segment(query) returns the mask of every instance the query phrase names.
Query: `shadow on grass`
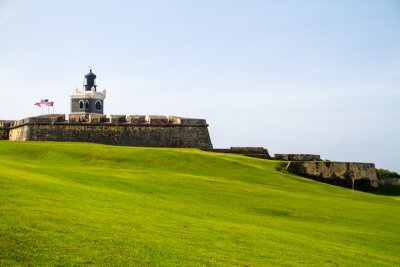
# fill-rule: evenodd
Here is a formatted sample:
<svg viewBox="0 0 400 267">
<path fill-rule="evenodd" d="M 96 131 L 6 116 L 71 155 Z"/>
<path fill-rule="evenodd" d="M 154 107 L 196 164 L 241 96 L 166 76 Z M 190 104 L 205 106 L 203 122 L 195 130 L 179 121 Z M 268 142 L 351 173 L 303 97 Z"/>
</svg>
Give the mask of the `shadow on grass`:
<svg viewBox="0 0 400 267">
<path fill-rule="evenodd" d="M 394 196 L 400 196 L 400 186 L 381 186 L 380 188 L 373 191 L 371 193 L 379 195 Z"/>
</svg>

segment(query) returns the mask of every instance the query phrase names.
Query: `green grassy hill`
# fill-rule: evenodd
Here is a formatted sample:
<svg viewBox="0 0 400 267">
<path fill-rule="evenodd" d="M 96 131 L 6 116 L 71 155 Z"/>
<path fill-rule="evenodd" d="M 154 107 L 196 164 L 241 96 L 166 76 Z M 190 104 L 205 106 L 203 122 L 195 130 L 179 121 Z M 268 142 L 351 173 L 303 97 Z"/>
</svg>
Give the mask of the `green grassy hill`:
<svg viewBox="0 0 400 267">
<path fill-rule="evenodd" d="M 105 265 L 178 265 L 187 266 L 212 265 L 269 266 L 273 265 L 360 266 L 400 266 L 400 198 L 352 191 L 277 171 L 282 163 L 233 155 L 209 153 L 193 149 L 168 149 L 121 147 L 76 143 L 0 142 L 0 265 L 78 265 L 82 264 Z"/>
</svg>

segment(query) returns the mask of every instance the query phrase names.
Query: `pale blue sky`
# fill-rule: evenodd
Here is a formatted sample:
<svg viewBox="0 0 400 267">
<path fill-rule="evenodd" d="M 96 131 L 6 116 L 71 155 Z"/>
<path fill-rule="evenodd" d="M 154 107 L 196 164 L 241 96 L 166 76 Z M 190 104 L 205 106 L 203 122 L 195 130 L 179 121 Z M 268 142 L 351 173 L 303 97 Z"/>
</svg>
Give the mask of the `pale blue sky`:
<svg viewBox="0 0 400 267">
<path fill-rule="evenodd" d="M 106 114 L 174 115 L 207 119 L 214 147 L 245 146 L 264 146 L 272 153 L 314 153 L 331 160 L 344 161 L 375 162 L 378 168 L 384 168 L 400 172 L 400 0 L 348 1 L 215 1 L 163 1 L 19 0 L 0 0 L 0 85 L 2 104 L 0 110 L 0 119 L 18 119 L 39 114 L 33 103 L 43 98 L 54 100 L 56 113 L 69 113 L 69 96 L 76 87 L 80 87 L 90 64 L 97 75 L 99 88 L 109 92 L 104 106 Z"/>
</svg>

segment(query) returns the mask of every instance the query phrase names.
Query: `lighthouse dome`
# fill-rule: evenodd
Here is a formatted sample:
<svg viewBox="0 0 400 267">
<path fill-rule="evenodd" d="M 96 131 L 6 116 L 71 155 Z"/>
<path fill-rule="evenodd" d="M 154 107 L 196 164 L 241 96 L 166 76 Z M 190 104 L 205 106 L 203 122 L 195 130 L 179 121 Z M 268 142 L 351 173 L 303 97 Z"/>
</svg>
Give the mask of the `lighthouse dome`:
<svg viewBox="0 0 400 267">
<path fill-rule="evenodd" d="M 96 78 L 97 76 L 93 73 L 91 69 L 90 68 L 90 73 L 86 74 L 85 77 L 85 83 L 84 85 L 85 91 L 91 91 L 91 90 L 93 86 L 96 92 L 96 86 L 97 88 L 96 82 Z"/>
</svg>

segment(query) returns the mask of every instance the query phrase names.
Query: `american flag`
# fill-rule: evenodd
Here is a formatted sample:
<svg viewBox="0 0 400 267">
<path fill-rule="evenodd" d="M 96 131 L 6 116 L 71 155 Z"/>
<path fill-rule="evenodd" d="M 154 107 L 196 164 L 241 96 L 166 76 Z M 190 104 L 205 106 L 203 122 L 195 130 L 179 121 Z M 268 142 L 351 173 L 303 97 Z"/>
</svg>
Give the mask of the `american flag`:
<svg viewBox="0 0 400 267">
<path fill-rule="evenodd" d="M 54 106 L 54 102 L 48 102 L 47 101 L 46 106 Z"/>
<path fill-rule="evenodd" d="M 42 99 L 40 102 L 40 104 L 46 104 L 50 101 L 47 99 Z"/>
</svg>

